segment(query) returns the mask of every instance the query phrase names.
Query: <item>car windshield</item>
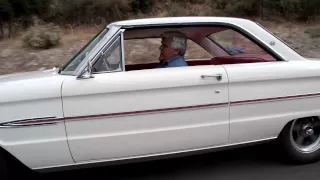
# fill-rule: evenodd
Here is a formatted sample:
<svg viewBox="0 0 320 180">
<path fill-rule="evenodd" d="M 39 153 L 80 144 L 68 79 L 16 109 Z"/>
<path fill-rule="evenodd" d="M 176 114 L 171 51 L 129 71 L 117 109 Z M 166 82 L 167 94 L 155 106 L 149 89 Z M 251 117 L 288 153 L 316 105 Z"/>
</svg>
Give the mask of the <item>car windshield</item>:
<svg viewBox="0 0 320 180">
<path fill-rule="evenodd" d="M 69 62 L 62 67 L 60 71 L 74 71 L 78 66 L 85 58 L 93 49 L 98 43 L 105 35 L 108 31 L 108 29 L 104 29 L 99 33 L 86 45 L 76 54 L 73 57 Z"/>
</svg>

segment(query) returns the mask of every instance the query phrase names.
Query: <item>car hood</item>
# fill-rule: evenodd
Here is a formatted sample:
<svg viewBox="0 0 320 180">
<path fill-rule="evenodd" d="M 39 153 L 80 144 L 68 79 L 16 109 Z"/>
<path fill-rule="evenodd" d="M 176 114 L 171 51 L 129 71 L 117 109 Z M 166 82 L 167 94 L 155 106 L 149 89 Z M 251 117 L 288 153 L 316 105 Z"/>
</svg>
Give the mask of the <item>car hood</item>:
<svg viewBox="0 0 320 180">
<path fill-rule="evenodd" d="M 33 100 L 33 101 L 42 99 L 55 98 L 60 98 L 61 94 L 61 88 L 63 81 L 68 77 L 65 75 L 59 75 L 56 71 L 52 70 L 45 70 L 43 71 L 39 71 L 23 73 L 12 74 L 0 76 L 0 103 L 11 102 L 17 102 Z"/>
<path fill-rule="evenodd" d="M 0 75 L 0 84 L 10 82 L 19 81 L 35 79 L 44 78 L 48 78 L 59 75 L 55 70 L 45 70 L 41 71 L 37 71 L 21 73 L 10 74 L 4 75 Z"/>
</svg>

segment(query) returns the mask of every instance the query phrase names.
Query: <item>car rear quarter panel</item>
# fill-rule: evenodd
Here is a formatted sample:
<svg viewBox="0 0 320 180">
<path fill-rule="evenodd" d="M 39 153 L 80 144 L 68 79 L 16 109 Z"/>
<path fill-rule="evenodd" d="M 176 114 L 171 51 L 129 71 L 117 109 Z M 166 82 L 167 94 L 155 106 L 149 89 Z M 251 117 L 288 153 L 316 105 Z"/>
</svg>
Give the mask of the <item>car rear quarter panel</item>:
<svg viewBox="0 0 320 180">
<path fill-rule="evenodd" d="M 292 61 L 290 62 L 281 62 L 259 63 L 248 64 L 224 65 L 228 73 L 230 82 L 229 86 L 230 90 L 230 133 L 230 143 L 236 143 L 261 139 L 277 137 L 286 123 L 297 118 L 320 115 L 320 62 L 312 61 Z"/>
</svg>

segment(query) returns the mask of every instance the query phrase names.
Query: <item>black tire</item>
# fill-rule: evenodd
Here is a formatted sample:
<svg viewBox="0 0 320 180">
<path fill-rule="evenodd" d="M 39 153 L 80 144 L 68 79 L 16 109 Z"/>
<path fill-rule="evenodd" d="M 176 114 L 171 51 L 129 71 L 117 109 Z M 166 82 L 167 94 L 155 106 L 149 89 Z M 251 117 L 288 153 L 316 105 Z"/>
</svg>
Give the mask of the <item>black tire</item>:
<svg viewBox="0 0 320 180">
<path fill-rule="evenodd" d="M 296 120 L 289 122 L 284 128 L 280 134 L 278 139 L 280 143 L 283 148 L 284 152 L 287 157 L 287 158 L 291 163 L 300 164 L 306 164 L 315 162 L 319 160 L 320 158 L 320 146 L 319 148 L 315 148 L 311 151 L 302 151 L 301 149 L 297 148 L 296 144 L 292 137 L 292 132 L 294 123 L 298 121 Z M 312 118 L 317 118 L 317 120 L 320 120 L 316 117 L 309 117 Z M 317 147 L 319 146 L 314 146 Z"/>
<path fill-rule="evenodd" d="M 3 180 L 9 180 L 9 172 L 8 165 L 8 161 L 5 155 L 0 150 L 0 179 Z"/>
</svg>

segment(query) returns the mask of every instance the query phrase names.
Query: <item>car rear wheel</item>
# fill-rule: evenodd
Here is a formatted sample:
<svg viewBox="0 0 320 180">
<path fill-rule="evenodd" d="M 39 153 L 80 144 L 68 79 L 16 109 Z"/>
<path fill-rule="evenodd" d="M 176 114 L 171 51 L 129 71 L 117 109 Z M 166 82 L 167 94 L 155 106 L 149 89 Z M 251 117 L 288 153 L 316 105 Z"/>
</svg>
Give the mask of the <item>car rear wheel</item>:
<svg viewBox="0 0 320 180">
<path fill-rule="evenodd" d="M 295 162 L 300 164 L 304 164 L 314 162 L 320 159 L 320 119 L 317 117 L 309 117 L 297 119 L 287 124 L 281 133 L 279 137 L 285 151 L 289 158 Z"/>
</svg>

